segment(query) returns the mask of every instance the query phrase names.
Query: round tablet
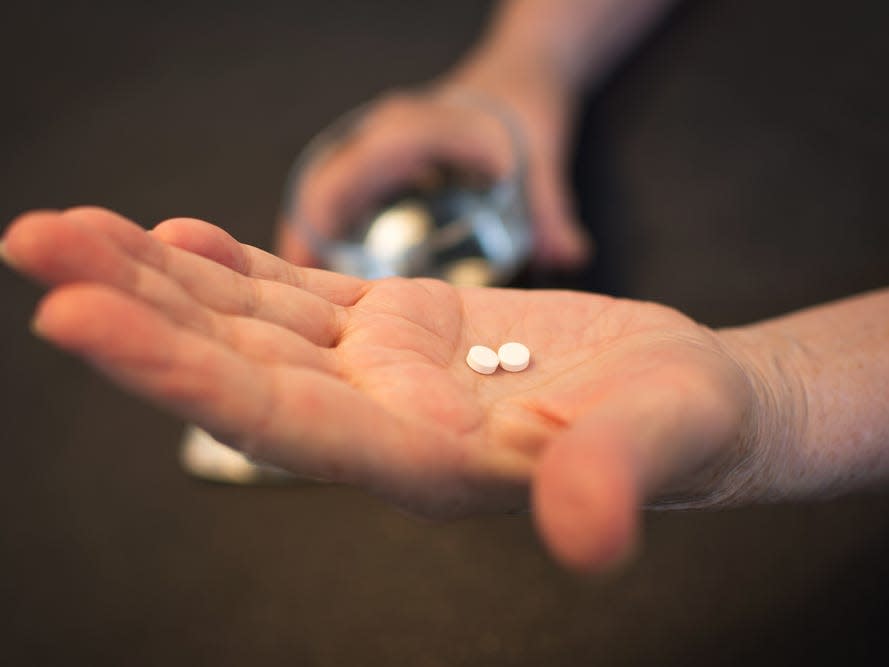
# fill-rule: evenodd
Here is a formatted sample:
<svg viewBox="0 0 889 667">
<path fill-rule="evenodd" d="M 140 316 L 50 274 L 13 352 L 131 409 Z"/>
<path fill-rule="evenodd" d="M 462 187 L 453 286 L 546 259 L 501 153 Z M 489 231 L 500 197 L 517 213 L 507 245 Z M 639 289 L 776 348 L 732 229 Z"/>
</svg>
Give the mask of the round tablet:
<svg viewBox="0 0 889 667">
<path fill-rule="evenodd" d="M 482 345 L 471 346 L 466 358 L 466 363 L 475 371 L 482 374 L 492 374 L 496 369 L 500 361 L 498 355 L 491 349 Z"/>
<path fill-rule="evenodd" d="M 530 352 L 528 348 L 522 344 L 517 342 L 509 342 L 500 346 L 497 355 L 499 359 L 500 366 L 506 371 L 515 372 L 522 371 L 529 365 L 530 357 Z"/>
</svg>

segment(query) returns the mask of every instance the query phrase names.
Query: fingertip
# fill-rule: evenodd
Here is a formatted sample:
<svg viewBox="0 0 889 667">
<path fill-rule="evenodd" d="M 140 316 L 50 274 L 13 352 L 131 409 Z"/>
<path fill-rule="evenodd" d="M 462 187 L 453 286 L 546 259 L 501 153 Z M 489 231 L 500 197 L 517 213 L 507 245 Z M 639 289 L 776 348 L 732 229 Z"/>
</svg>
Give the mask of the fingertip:
<svg viewBox="0 0 889 667">
<path fill-rule="evenodd" d="M 42 340 L 48 340 L 49 338 L 42 325 L 41 318 L 38 310 L 32 317 L 28 327 L 32 335 Z"/>
<path fill-rule="evenodd" d="M 35 220 L 41 220 L 49 218 L 59 218 L 61 211 L 54 209 L 31 209 L 20 213 L 14 217 L 6 227 L 2 234 L 2 238 L 4 243 L 14 230 L 24 225 L 30 225 Z"/>
<path fill-rule="evenodd" d="M 281 222 L 278 227 L 275 245 L 275 253 L 280 257 L 290 263 L 298 266 L 317 267 L 318 263 L 316 258 L 305 241 L 297 232 L 290 223 Z"/>
<path fill-rule="evenodd" d="M 568 569 L 581 574 L 602 573 L 616 568 L 630 560 L 636 549 L 638 525 L 638 496 L 635 484 L 626 461 L 610 452 L 592 449 L 567 443 L 557 443 L 542 456 L 532 484 L 532 499 L 536 525 L 544 542 L 556 560 Z"/>
<path fill-rule="evenodd" d="M 13 259 L 9 255 L 6 249 L 6 244 L 4 240 L 0 240 L 0 262 L 12 268 L 15 268 Z"/>
<path fill-rule="evenodd" d="M 149 233 L 164 242 L 173 245 L 195 243 L 207 237 L 209 232 L 212 236 L 212 230 L 217 228 L 213 225 L 200 219 L 184 217 L 166 219 L 154 226 Z"/>
<path fill-rule="evenodd" d="M 44 296 L 39 302 L 30 323 L 30 329 L 34 335 L 44 340 L 55 341 L 65 338 L 65 331 L 79 331 L 77 319 L 79 309 L 72 307 L 72 301 L 70 297 L 71 287 L 61 287 L 53 290 Z M 72 288 L 76 291 L 80 289 L 79 286 Z"/>
<path fill-rule="evenodd" d="M 43 233 L 58 222 L 59 212 L 46 210 L 35 210 L 23 213 L 14 218 L 3 232 L 2 239 L 2 260 L 8 265 L 15 268 L 19 265 L 21 256 L 30 254 L 31 248 L 40 244 L 36 243 L 48 234 Z"/>
<path fill-rule="evenodd" d="M 122 297 L 113 288 L 104 285 L 84 283 L 72 283 L 53 288 L 38 302 L 32 322 L 33 326 L 43 333 L 49 335 L 70 330 L 76 332 L 81 332 L 92 329 L 91 323 L 107 319 L 113 308 L 115 312 Z"/>
<path fill-rule="evenodd" d="M 245 272 L 245 260 L 243 250 L 240 243 L 222 228 L 202 220 L 191 218 L 172 218 L 158 224 L 150 232 L 155 238 L 167 244 L 206 258 L 239 272 Z"/>
<path fill-rule="evenodd" d="M 137 306 L 111 287 L 93 284 L 76 283 L 54 288 L 39 301 L 29 326 L 34 334 L 59 346 L 74 351 L 94 349 L 104 349 L 120 342 L 122 329 L 114 323 L 126 323 L 127 337 L 139 334 Z"/>
<path fill-rule="evenodd" d="M 584 230 L 579 222 L 574 220 L 562 221 L 541 230 L 536 251 L 537 260 L 542 266 L 566 269 L 572 269 L 579 268 L 591 261 L 595 254 L 595 243 L 588 233 Z"/>
<path fill-rule="evenodd" d="M 82 269 L 85 265 L 88 271 L 96 267 L 108 269 L 106 247 L 96 235 L 65 218 L 57 211 L 36 210 L 22 214 L 11 223 L 3 235 L 5 262 L 11 267 L 43 283 L 55 284 L 84 278 Z M 87 257 L 91 258 L 89 264 L 83 260 Z"/>
<path fill-rule="evenodd" d="M 593 258 L 595 251 L 595 244 L 592 238 L 583 227 L 580 221 L 575 220 L 566 222 L 564 238 L 559 246 L 562 253 L 562 259 L 573 266 L 577 266 L 588 262 Z"/>
</svg>

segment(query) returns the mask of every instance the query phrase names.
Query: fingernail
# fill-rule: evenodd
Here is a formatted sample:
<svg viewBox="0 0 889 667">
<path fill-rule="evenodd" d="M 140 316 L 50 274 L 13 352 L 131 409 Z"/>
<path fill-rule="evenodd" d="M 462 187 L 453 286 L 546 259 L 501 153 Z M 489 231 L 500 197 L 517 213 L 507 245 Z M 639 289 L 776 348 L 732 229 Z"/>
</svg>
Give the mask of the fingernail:
<svg viewBox="0 0 889 667">
<path fill-rule="evenodd" d="M 588 262 L 596 256 L 596 239 L 593 238 L 588 231 L 582 228 L 578 227 L 579 246 L 584 257 Z"/>
<path fill-rule="evenodd" d="M 29 329 L 34 336 L 41 339 L 45 339 L 46 337 L 42 330 L 40 326 L 38 317 L 33 317 L 29 324 Z"/>
<path fill-rule="evenodd" d="M 594 255 L 595 244 L 589 234 L 583 229 L 578 220 L 571 227 L 572 234 L 565 248 L 567 261 L 575 265 L 581 264 L 591 260 Z"/>
<path fill-rule="evenodd" d="M 33 315 L 29 323 L 29 329 L 32 334 L 38 338 L 42 339 L 46 339 L 47 337 L 41 325 L 41 308 L 39 304 L 37 309 Z"/>
</svg>

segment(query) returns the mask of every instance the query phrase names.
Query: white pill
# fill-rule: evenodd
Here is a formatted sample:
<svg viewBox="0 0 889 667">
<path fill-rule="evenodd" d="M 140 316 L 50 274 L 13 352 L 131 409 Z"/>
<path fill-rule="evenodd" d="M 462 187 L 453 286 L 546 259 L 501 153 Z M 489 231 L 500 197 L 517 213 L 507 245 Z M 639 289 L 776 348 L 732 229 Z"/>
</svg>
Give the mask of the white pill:
<svg viewBox="0 0 889 667">
<path fill-rule="evenodd" d="M 498 355 L 491 349 L 482 345 L 471 346 L 466 358 L 466 363 L 475 371 L 482 374 L 492 374 L 496 369 L 500 361 Z"/>
<path fill-rule="evenodd" d="M 509 342 L 500 346 L 497 354 L 500 366 L 506 371 L 517 372 L 526 369 L 529 364 L 530 358 L 530 352 L 528 348 L 522 344 L 517 342 Z"/>
</svg>

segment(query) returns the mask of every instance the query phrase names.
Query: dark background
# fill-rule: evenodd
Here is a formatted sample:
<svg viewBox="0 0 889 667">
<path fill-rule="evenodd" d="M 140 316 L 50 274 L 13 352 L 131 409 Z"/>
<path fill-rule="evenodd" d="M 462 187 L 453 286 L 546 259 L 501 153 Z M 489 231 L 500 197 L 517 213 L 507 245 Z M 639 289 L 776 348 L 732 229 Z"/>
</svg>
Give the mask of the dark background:
<svg viewBox="0 0 889 667">
<path fill-rule="evenodd" d="M 542 552 L 527 517 L 481 518 L 440 525 L 409 518 L 358 491 L 324 486 L 241 488 L 200 483 L 183 475 L 175 458 L 182 423 L 115 390 L 80 363 L 33 339 L 26 326 L 40 290 L 5 269 L 0 271 L 0 366 L 3 463 L 0 469 L 0 660 L 3 664 L 452 665 L 884 664 L 889 652 L 884 612 L 889 600 L 889 495 L 865 494 L 820 504 L 645 515 L 645 552 L 626 572 L 580 582 L 558 570 Z M 586 194 L 582 208 L 597 220 L 609 285 L 627 295 L 666 302 L 713 326 L 737 324 L 889 283 L 887 13 L 885 2 L 715 0 L 686 5 L 615 77 L 591 106 L 577 178 Z M 174 3 L 23 3 L 0 10 L 0 223 L 29 208 L 92 203 L 114 208 L 147 226 L 171 216 L 194 215 L 218 223 L 244 241 L 269 247 L 279 192 L 288 164 L 307 139 L 337 114 L 391 85 L 416 83 L 442 70 L 475 38 L 490 7 L 486 2 L 257 2 L 185 0 Z"/>
</svg>

